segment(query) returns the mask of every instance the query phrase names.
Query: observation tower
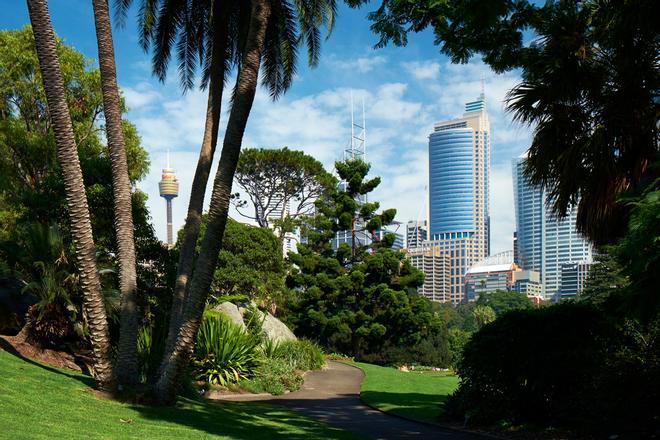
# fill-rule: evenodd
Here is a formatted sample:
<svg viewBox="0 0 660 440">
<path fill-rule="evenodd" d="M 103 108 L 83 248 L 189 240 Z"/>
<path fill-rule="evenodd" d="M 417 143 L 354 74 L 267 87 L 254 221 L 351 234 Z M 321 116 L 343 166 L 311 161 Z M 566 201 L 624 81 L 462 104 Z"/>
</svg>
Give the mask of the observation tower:
<svg viewBox="0 0 660 440">
<path fill-rule="evenodd" d="M 178 196 L 179 186 L 174 169 L 170 168 L 169 153 L 168 151 L 167 168 L 162 169 L 161 181 L 159 183 L 160 196 L 166 200 L 167 228 L 167 244 L 171 247 L 174 243 L 173 238 L 172 215 L 172 200 Z"/>
</svg>

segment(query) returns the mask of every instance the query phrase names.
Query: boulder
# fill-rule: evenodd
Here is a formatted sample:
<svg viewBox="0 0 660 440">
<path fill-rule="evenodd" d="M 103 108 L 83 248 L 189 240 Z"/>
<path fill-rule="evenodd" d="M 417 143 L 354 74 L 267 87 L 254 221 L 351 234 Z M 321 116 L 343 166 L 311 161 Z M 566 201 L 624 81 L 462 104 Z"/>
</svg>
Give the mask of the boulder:
<svg viewBox="0 0 660 440">
<path fill-rule="evenodd" d="M 281 321 L 269 313 L 258 310 L 255 304 L 250 302 L 242 302 L 237 305 L 230 302 L 224 302 L 214 308 L 216 311 L 220 312 L 243 329 L 247 329 L 245 322 L 248 318 L 248 309 L 254 310 L 259 314 L 258 318 L 262 323 L 262 329 L 268 339 L 274 342 L 279 343 L 297 339 L 293 332 Z"/>
<path fill-rule="evenodd" d="M 247 329 L 243 319 L 243 312 L 234 304 L 230 302 L 224 302 L 215 307 L 215 310 L 220 312 L 227 317 L 230 321 L 244 329 Z"/>
<path fill-rule="evenodd" d="M 266 313 L 264 321 L 262 327 L 268 338 L 275 343 L 279 343 L 283 342 L 297 339 L 293 332 L 282 322 L 269 313 Z"/>
</svg>

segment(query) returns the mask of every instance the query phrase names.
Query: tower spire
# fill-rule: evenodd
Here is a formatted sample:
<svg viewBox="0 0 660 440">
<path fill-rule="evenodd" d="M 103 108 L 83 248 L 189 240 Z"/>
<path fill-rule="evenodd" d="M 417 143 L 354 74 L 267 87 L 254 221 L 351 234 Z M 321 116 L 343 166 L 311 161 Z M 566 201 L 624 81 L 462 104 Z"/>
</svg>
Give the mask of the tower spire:
<svg viewBox="0 0 660 440">
<path fill-rule="evenodd" d="M 481 91 L 480 98 L 481 100 L 485 100 L 485 75 L 483 72 L 481 75 Z"/>
</svg>

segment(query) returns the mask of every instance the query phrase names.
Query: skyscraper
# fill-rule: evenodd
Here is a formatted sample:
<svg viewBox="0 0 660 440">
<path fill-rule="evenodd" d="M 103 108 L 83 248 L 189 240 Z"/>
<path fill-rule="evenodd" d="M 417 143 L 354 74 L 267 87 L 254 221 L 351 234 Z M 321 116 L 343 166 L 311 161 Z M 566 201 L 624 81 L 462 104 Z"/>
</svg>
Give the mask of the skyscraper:
<svg viewBox="0 0 660 440">
<path fill-rule="evenodd" d="M 562 265 L 572 263 L 591 261 L 592 257 L 592 246 L 576 231 L 576 208 L 571 208 L 566 217 L 559 219 L 551 210 L 547 203 L 547 195 L 542 188 L 532 185 L 524 174 L 524 163 L 525 157 L 520 157 L 513 160 L 513 174 L 514 196 L 518 253 L 518 263 L 523 269 L 538 271 L 541 275 L 541 282 L 544 287 L 544 297 L 549 300 L 557 293 L 561 286 Z"/>
<path fill-rule="evenodd" d="M 429 193 L 430 223 L 429 238 L 438 244 L 450 258 L 450 293 L 452 297 L 464 298 L 464 285 L 463 278 L 467 269 L 490 254 L 489 223 L 489 178 L 490 156 L 490 125 L 486 107 L 484 91 L 476 101 L 466 103 L 463 117 L 437 123 L 429 137 Z"/>
<path fill-rule="evenodd" d="M 168 161 L 167 168 L 162 169 L 162 176 L 159 185 L 160 196 L 166 200 L 167 230 L 167 244 L 171 246 L 174 244 L 173 236 L 172 215 L 172 200 L 178 196 L 179 185 L 175 173 L 174 169 L 170 168 L 169 159 L 169 152 L 168 154 Z"/>
</svg>

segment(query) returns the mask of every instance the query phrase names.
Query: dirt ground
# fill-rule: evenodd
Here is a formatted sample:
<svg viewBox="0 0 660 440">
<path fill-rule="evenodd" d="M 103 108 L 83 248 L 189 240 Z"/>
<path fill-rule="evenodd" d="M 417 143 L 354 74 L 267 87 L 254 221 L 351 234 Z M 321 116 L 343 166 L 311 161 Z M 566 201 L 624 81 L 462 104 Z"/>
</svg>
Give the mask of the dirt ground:
<svg viewBox="0 0 660 440">
<path fill-rule="evenodd" d="M 72 354 L 68 352 L 61 351 L 45 348 L 41 348 L 20 340 L 13 336 L 0 335 L 0 348 L 25 358 L 38 361 L 55 367 L 67 369 L 88 374 L 87 360 L 82 356 Z"/>
</svg>

